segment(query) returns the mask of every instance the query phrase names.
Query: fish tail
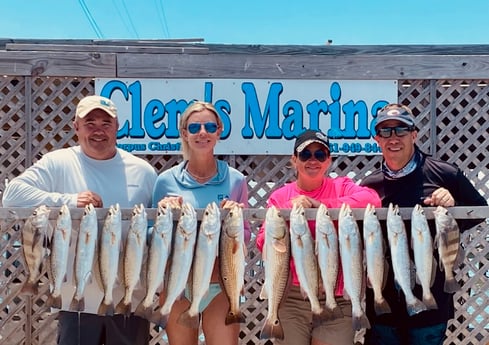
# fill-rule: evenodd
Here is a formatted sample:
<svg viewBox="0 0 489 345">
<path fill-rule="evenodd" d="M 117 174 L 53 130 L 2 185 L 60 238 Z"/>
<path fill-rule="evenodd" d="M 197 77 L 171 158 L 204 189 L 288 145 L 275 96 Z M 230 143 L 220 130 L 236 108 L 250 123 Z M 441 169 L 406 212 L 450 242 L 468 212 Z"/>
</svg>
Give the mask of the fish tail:
<svg viewBox="0 0 489 345">
<path fill-rule="evenodd" d="M 416 298 L 415 298 L 413 302 L 408 304 L 407 305 L 407 311 L 410 317 L 411 316 L 417 314 L 423 311 L 427 310 L 427 308 L 425 304 Z"/>
<path fill-rule="evenodd" d="M 387 301 L 383 297 L 377 301 L 374 302 L 374 307 L 376 315 L 378 315 L 387 314 L 392 312 L 390 307 Z"/>
<path fill-rule="evenodd" d="M 264 324 L 260 333 L 260 339 L 269 339 L 273 338 L 283 340 L 284 338 L 284 333 L 282 325 L 279 320 L 280 319 L 277 318 L 273 319 L 267 319 Z"/>
<path fill-rule="evenodd" d="M 97 314 L 103 316 L 113 316 L 115 311 L 113 302 L 106 303 L 104 299 L 100 304 L 98 309 Z"/>
<path fill-rule="evenodd" d="M 26 281 L 22 288 L 20 292 L 20 294 L 33 296 L 38 294 L 38 286 L 37 282 L 34 282 Z"/>
<path fill-rule="evenodd" d="M 180 315 L 177 320 L 177 323 L 182 325 L 188 328 L 198 329 L 200 324 L 199 316 L 198 312 L 196 315 L 191 315 L 189 309 L 181 314 Z"/>
<path fill-rule="evenodd" d="M 246 321 L 244 316 L 240 311 L 234 312 L 236 311 L 229 310 L 226 316 L 225 323 L 227 325 L 234 323 L 245 323 Z"/>
<path fill-rule="evenodd" d="M 353 330 L 358 331 L 362 329 L 368 329 L 370 328 L 370 324 L 368 319 L 364 313 L 360 314 L 362 315 L 357 316 L 353 316 L 352 321 Z"/>
<path fill-rule="evenodd" d="M 433 296 L 431 292 L 428 294 L 424 294 L 423 297 L 423 302 L 429 310 L 436 309 L 438 309 L 437 303 Z"/>
<path fill-rule="evenodd" d="M 84 311 L 85 307 L 85 303 L 83 295 L 82 297 L 78 299 L 76 295 L 75 295 L 72 300 L 69 309 L 72 311 Z"/>
<path fill-rule="evenodd" d="M 51 308 L 51 307 L 59 309 L 63 308 L 62 307 L 62 298 L 60 294 L 54 295 L 55 294 L 50 294 L 46 302 L 47 307 Z"/>
<path fill-rule="evenodd" d="M 458 282 L 453 277 L 449 279 L 447 279 L 445 280 L 444 287 L 444 292 L 451 293 L 453 293 L 459 290 L 460 288 L 460 286 Z"/>
<path fill-rule="evenodd" d="M 137 307 L 134 313 L 137 316 L 139 316 L 148 320 L 151 318 L 152 310 L 151 306 L 146 306 L 144 302 L 146 301 L 144 299 Z"/>
<path fill-rule="evenodd" d="M 115 309 L 116 313 L 125 315 L 125 316 L 129 317 L 131 312 L 131 302 L 126 303 L 124 299 L 124 297 L 117 305 Z"/>
</svg>

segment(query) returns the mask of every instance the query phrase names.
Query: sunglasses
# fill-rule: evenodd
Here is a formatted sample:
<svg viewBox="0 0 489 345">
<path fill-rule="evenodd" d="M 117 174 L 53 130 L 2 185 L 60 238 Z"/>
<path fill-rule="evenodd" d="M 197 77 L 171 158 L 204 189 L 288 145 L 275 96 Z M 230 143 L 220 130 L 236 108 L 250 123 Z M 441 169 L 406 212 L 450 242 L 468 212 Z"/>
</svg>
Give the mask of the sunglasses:
<svg viewBox="0 0 489 345">
<path fill-rule="evenodd" d="M 377 135 L 383 138 L 391 138 L 393 131 L 397 137 L 401 137 L 405 136 L 410 132 L 414 131 L 414 127 L 404 127 L 399 126 L 397 127 L 386 127 L 377 129 Z"/>
<path fill-rule="evenodd" d="M 217 131 L 218 127 L 217 123 L 213 122 L 208 122 L 204 123 L 189 123 L 187 127 L 187 131 L 192 134 L 195 134 L 201 131 L 202 126 L 204 127 L 206 132 L 209 133 L 214 133 Z"/>
<path fill-rule="evenodd" d="M 328 153 L 323 150 L 317 150 L 314 152 L 309 151 L 311 150 L 305 149 L 298 154 L 298 157 L 300 161 L 304 162 L 310 160 L 314 155 L 314 158 L 320 162 L 325 162 L 328 157 Z"/>
</svg>

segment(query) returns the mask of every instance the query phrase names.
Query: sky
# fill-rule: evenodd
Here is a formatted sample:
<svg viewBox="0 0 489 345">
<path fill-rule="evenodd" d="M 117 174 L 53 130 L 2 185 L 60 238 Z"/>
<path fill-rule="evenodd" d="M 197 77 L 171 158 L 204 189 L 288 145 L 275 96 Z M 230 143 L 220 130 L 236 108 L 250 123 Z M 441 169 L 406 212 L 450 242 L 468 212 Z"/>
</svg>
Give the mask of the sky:
<svg viewBox="0 0 489 345">
<path fill-rule="evenodd" d="M 202 39 L 204 43 L 250 44 L 325 45 L 330 39 L 334 45 L 440 44 L 489 44 L 489 0 L 410 0 L 406 1 L 386 0 L 354 0 L 350 1 L 310 0 L 159 0 L 0 0 L 0 38 L 11 39 Z"/>
</svg>

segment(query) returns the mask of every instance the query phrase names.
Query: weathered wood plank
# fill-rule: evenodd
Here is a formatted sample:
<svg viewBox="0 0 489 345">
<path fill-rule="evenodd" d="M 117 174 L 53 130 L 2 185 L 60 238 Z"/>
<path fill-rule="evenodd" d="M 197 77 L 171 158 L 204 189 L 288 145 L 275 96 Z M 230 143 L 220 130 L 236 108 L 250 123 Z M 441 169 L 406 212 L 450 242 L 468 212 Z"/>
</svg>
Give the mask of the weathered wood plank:
<svg viewBox="0 0 489 345">
<path fill-rule="evenodd" d="M 63 44 L 40 44 L 18 43 L 9 43 L 5 45 L 7 51 L 39 51 L 46 52 L 84 52 L 93 53 L 97 52 L 104 53 L 143 53 L 166 54 L 208 54 L 209 49 L 205 47 L 183 46 L 185 45 L 175 46 L 128 45 L 92 45 L 79 44 L 75 45 Z"/>
<path fill-rule="evenodd" d="M 62 52 L 56 52 L 52 53 L 31 51 L 27 52 L 0 52 L 0 74 L 12 76 L 61 76 L 65 77 L 69 76 L 86 77 L 114 77 L 116 69 L 116 55 L 112 53 Z"/>
<path fill-rule="evenodd" d="M 423 79 L 442 79 L 446 78 L 463 79 L 480 79 L 489 78 L 489 58 L 485 56 L 465 56 L 461 55 L 447 56 L 426 55 L 420 56 L 397 56 L 369 55 L 331 56 L 313 55 L 309 56 L 295 55 L 252 55 L 248 54 L 224 55 L 178 55 L 170 54 L 166 55 L 150 54 L 117 54 L 117 76 L 121 78 L 235 78 L 282 79 L 330 79 L 342 80 Z"/>
<path fill-rule="evenodd" d="M 489 218 L 489 206 L 481 206 L 461 207 L 452 207 L 448 208 L 449 212 L 457 219 L 482 219 Z M 18 219 L 27 219 L 32 213 L 35 208 L 0 208 L 0 219 L 10 219 L 13 217 L 18 217 Z M 249 220 L 265 220 L 266 209 L 262 208 L 249 208 L 244 210 L 244 217 Z M 83 215 L 84 208 L 74 208 L 70 210 L 72 220 L 80 220 Z M 132 215 L 132 208 L 121 209 L 122 220 L 129 220 Z M 407 208 L 402 207 L 399 212 L 404 219 L 410 219 L 412 208 Z M 362 220 L 364 215 L 364 208 L 357 208 L 352 210 L 357 220 Z M 376 208 L 377 215 L 380 220 L 386 219 L 387 213 L 387 208 Z M 109 209 L 107 208 L 97 209 L 97 218 L 101 220 L 104 219 Z M 431 207 L 424 207 L 427 219 L 434 219 L 433 211 L 437 208 Z M 306 218 L 315 220 L 317 209 L 306 209 Z M 330 208 L 329 212 L 332 219 L 338 219 L 339 212 L 339 208 Z M 56 219 L 59 213 L 59 207 L 51 207 L 50 219 Z M 156 208 L 147 208 L 146 211 L 150 219 L 155 217 L 157 212 Z M 282 214 L 287 220 L 290 215 L 290 209 L 281 209 Z M 198 219 L 201 220 L 205 209 L 196 209 Z M 174 219 L 178 219 L 179 214 L 179 210 L 174 210 Z M 221 217 L 224 218 L 227 212 L 226 210 L 222 210 Z"/>
</svg>

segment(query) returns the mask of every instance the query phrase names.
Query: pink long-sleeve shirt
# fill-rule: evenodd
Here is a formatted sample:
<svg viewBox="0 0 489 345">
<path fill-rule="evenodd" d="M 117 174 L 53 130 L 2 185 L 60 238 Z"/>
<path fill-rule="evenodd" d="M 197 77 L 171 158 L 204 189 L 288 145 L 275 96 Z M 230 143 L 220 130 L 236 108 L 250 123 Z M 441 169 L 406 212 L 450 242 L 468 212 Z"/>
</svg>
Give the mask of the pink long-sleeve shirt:
<svg viewBox="0 0 489 345">
<path fill-rule="evenodd" d="M 322 185 L 318 189 L 311 191 L 306 191 L 302 190 L 298 187 L 296 182 L 289 183 L 274 191 L 270 196 L 267 203 L 268 207 L 274 206 L 278 208 L 287 209 L 292 209 L 291 199 L 296 196 L 300 195 L 304 195 L 319 201 L 324 204 L 329 208 L 340 208 L 343 203 L 349 204 L 351 208 L 364 208 L 369 203 L 377 207 L 381 207 L 381 201 L 377 193 L 372 189 L 357 185 L 354 181 L 347 177 L 338 177 L 336 178 L 324 177 Z M 261 252 L 263 249 L 265 236 L 264 223 L 260 229 L 256 241 L 257 247 Z M 344 283 L 342 270 L 340 269 L 337 282 L 335 295 L 342 296 Z M 292 278 L 292 284 L 296 285 L 300 285 L 298 279 L 293 260 L 291 257 L 290 266 Z M 309 220 L 308 222 L 313 238 L 315 238 L 315 220 Z M 335 221 L 336 229 L 338 223 Z"/>
</svg>

